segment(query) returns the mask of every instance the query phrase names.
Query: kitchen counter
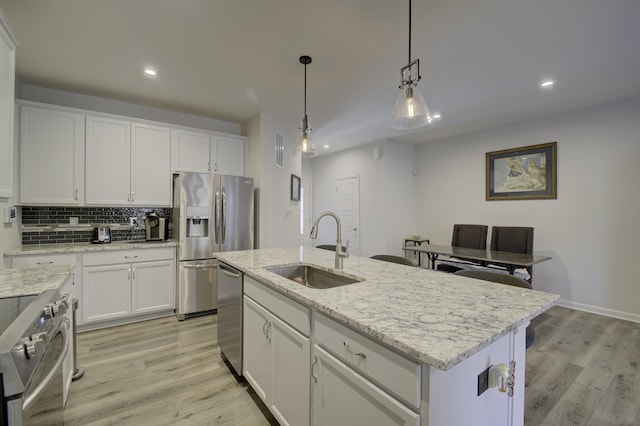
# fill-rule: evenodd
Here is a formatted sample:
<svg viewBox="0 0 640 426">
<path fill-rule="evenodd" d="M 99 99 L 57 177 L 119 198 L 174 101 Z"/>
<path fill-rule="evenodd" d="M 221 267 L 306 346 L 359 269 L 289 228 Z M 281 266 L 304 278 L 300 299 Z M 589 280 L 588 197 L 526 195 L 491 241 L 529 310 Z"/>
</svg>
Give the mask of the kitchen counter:
<svg viewBox="0 0 640 426">
<path fill-rule="evenodd" d="M 0 298 L 12 297 L 28 295 L 36 295 L 48 290 L 56 289 L 62 285 L 73 272 L 76 267 L 73 265 L 58 266 L 42 267 L 23 269 L 6 269 L 0 271 Z"/>
<path fill-rule="evenodd" d="M 344 259 L 344 270 L 334 270 L 335 252 L 307 247 L 294 249 L 265 249 L 215 253 L 216 257 L 241 270 L 249 276 L 289 297 L 350 326 L 376 341 L 381 342 L 412 358 L 441 370 L 448 370 L 534 318 L 554 305 L 559 296 L 552 294 L 487 282 L 440 272 L 353 256 Z M 281 266 L 294 263 L 301 263 L 365 281 L 329 289 L 313 289 L 301 285 L 266 270 L 265 267 Z"/>
<path fill-rule="evenodd" d="M 116 250 L 139 249 L 173 247 L 177 247 L 177 242 L 171 240 L 165 241 L 148 241 L 142 240 L 140 241 L 116 241 L 106 244 L 79 243 L 35 245 L 23 245 L 5 252 L 4 256 L 14 256 L 43 254 L 66 253 L 76 253 L 95 252 Z"/>
</svg>

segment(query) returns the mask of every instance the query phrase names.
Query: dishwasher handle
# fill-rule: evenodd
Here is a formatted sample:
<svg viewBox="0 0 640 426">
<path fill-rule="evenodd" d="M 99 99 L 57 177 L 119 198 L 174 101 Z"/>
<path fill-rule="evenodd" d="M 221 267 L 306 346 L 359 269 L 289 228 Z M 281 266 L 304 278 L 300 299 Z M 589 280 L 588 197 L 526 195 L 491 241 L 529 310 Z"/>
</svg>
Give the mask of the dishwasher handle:
<svg viewBox="0 0 640 426">
<path fill-rule="evenodd" d="M 237 279 L 241 278 L 241 274 L 236 272 L 232 269 L 228 267 L 223 266 L 222 264 L 218 264 L 218 267 L 219 271 L 232 278 Z"/>
</svg>

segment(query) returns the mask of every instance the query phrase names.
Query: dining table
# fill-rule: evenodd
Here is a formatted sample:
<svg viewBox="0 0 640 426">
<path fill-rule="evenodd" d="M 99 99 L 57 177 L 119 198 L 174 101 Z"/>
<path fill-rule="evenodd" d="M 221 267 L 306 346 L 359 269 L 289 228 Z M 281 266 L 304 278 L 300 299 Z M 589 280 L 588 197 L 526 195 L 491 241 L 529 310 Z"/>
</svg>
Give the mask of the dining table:
<svg viewBox="0 0 640 426">
<path fill-rule="evenodd" d="M 435 269 L 435 263 L 441 255 L 461 259 L 475 261 L 479 262 L 481 266 L 492 265 L 497 265 L 504 266 L 509 274 L 513 275 L 517 268 L 525 268 L 532 274 L 531 267 L 536 264 L 553 259 L 551 257 L 536 255 L 497 251 L 459 247 L 454 246 L 429 244 L 422 246 L 405 246 L 402 250 L 426 254 L 431 264 L 431 269 Z"/>
</svg>

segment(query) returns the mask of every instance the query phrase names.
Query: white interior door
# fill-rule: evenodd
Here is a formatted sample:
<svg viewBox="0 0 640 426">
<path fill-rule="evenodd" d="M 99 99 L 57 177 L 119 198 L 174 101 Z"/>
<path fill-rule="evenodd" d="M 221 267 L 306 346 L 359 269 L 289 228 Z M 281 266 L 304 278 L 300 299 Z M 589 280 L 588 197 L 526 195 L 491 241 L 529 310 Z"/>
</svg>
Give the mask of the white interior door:
<svg viewBox="0 0 640 426">
<path fill-rule="evenodd" d="M 349 253 L 355 255 L 359 255 L 359 176 L 343 178 L 336 180 L 335 210 L 341 220 L 342 230 L 341 228 L 343 245 L 349 244 Z"/>
</svg>

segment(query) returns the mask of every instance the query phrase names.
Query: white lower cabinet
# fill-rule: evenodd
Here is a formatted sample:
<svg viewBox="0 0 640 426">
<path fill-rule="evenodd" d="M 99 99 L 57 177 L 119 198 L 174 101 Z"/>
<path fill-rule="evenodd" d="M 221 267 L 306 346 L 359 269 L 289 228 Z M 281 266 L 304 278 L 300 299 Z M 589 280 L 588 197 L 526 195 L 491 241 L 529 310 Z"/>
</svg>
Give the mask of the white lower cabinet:
<svg viewBox="0 0 640 426">
<path fill-rule="evenodd" d="M 175 267 L 175 253 L 173 249 L 132 250 L 85 254 L 84 258 L 83 279 L 83 319 L 84 323 L 122 319 L 137 315 L 168 311 L 174 309 Z"/>
<path fill-rule="evenodd" d="M 263 401 L 281 425 L 308 425 L 310 421 L 309 408 L 310 362 L 310 338 L 249 297 L 244 295 L 243 352 L 243 375 Z M 284 300 L 283 296 L 270 294 L 269 290 L 253 295 L 270 307 L 289 303 L 296 309 L 300 308 L 296 302 Z M 309 313 L 307 308 L 303 308 L 307 313 L 307 323 L 299 327 L 309 331 Z M 245 278 L 245 289 L 247 285 L 246 281 L 251 279 Z"/>
<path fill-rule="evenodd" d="M 313 354 L 312 373 L 314 378 L 312 392 L 312 425 L 378 425 L 382 426 L 397 425 L 420 425 L 420 416 L 405 406 L 351 368 L 315 344 Z"/>
</svg>

